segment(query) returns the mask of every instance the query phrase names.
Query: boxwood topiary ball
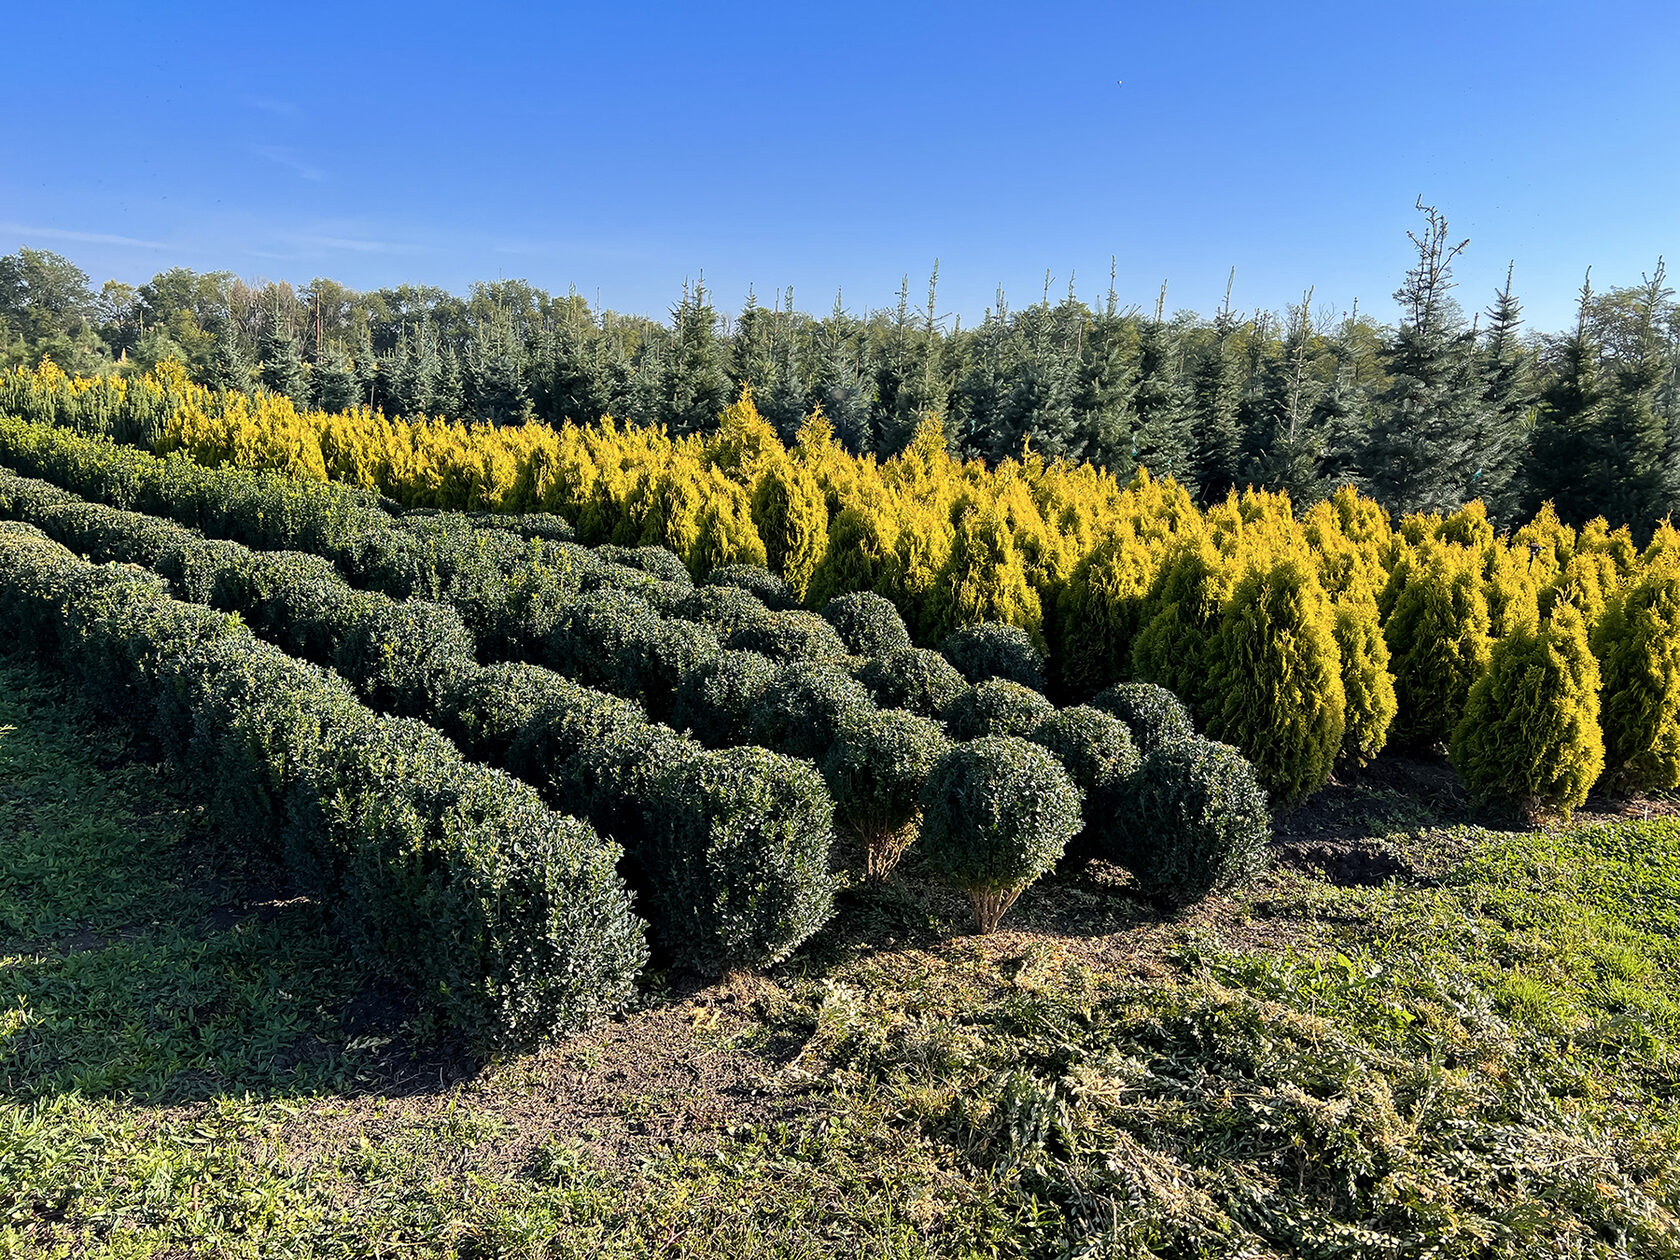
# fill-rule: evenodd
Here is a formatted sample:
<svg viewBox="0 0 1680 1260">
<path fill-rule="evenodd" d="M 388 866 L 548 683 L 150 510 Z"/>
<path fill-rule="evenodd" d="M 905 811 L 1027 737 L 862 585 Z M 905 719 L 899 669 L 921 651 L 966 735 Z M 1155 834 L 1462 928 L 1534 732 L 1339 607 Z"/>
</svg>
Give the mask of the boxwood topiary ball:
<svg viewBox="0 0 1680 1260">
<path fill-rule="evenodd" d="M 994 678 L 959 693 L 940 714 L 954 740 L 967 740 L 999 735 L 1025 736 L 1055 712 L 1054 706 L 1039 693 L 1019 684 L 1000 678 Z"/>
<path fill-rule="evenodd" d="M 947 636 L 940 645 L 941 652 L 969 682 L 977 684 L 995 677 L 1001 677 L 1037 691 L 1043 691 L 1045 684 L 1042 655 L 1024 630 L 1006 623 L 985 623 L 958 629 Z"/>
<path fill-rule="evenodd" d="M 872 592 L 862 591 L 834 597 L 824 607 L 821 614 L 834 628 L 850 653 L 863 657 L 876 658 L 912 646 L 908 631 L 895 605 L 888 599 Z"/>
<path fill-rule="evenodd" d="M 1090 701 L 1091 706 L 1113 715 L 1127 727 L 1141 755 L 1146 757 L 1164 744 L 1194 737 L 1196 732 L 1188 710 L 1172 692 L 1152 683 L 1119 683 L 1100 693 Z"/>
<path fill-rule="evenodd" d="M 866 661 L 858 673 L 859 680 L 867 686 L 880 706 L 887 708 L 900 708 L 924 717 L 937 717 L 948 704 L 967 689 L 967 685 L 955 668 L 938 653 L 928 649 L 908 647 Z"/>
<path fill-rule="evenodd" d="M 936 763 L 920 796 L 923 813 L 919 849 L 939 876 L 970 894 L 982 932 L 990 932 L 1025 887 L 1054 865 L 1080 827 L 1080 794 L 1064 769 L 1046 749 L 1014 737 L 985 737 L 951 747 Z"/>
<path fill-rule="evenodd" d="M 1131 870 L 1143 894 L 1157 903 L 1174 908 L 1188 905 L 1215 891 L 1244 882 L 1264 865 L 1271 831 L 1267 800 L 1251 765 L 1231 746 L 1196 737 L 1171 741 L 1149 754 L 1135 777 L 1134 812 L 1127 825 L 1116 829 L 1109 838 L 1109 854 Z"/>
</svg>

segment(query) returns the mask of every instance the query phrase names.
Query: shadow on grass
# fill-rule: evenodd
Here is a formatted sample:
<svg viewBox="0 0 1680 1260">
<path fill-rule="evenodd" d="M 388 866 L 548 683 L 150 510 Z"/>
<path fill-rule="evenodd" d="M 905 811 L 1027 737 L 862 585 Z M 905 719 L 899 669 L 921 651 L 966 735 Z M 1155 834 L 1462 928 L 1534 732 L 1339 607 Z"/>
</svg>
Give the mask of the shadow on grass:
<svg viewBox="0 0 1680 1260">
<path fill-rule="evenodd" d="M 174 1104 L 230 1095 L 285 1097 L 324 1091 L 395 1094 L 452 1083 L 478 1066 L 455 1048 L 418 1050 L 404 1041 L 411 1009 L 401 991 L 371 975 L 334 938 L 318 905 L 286 894 L 281 872 L 223 843 L 191 794 L 129 729 L 100 720 L 50 674 L 21 659 L 0 657 L 0 1096 L 23 1099 L 69 1093 Z"/>
</svg>

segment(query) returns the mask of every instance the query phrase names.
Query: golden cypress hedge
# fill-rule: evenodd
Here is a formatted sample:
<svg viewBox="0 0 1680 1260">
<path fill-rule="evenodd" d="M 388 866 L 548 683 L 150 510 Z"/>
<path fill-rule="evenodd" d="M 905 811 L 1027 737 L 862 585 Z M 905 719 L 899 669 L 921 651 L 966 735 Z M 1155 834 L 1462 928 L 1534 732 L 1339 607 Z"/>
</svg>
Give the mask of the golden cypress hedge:
<svg viewBox="0 0 1680 1260">
<path fill-rule="evenodd" d="M 1627 787 L 1662 787 L 1680 779 L 1680 603 L 1663 574 L 1680 565 L 1680 533 L 1664 526 L 1642 554 L 1626 529 L 1564 525 L 1548 507 L 1512 534 L 1498 534 L 1480 505 L 1393 522 L 1379 505 L 1346 487 L 1300 514 L 1284 495 L 1250 490 L 1199 510 L 1184 487 L 1141 470 L 1126 483 L 1098 468 L 1023 456 L 991 466 L 950 456 L 940 422 L 927 420 L 904 452 L 886 460 L 847 453 L 820 412 L 809 417 L 794 444 L 783 444 L 744 390 L 707 437 L 615 423 L 498 426 L 433 417 L 300 410 L 284 398 L 217 391 L 191 383 L 176 363 L 143 375 L 82 380 L 51 365 L 0 373 L 0 413 L 97 434 L 202 463 L 276 470 L 305 481 L 346 481 L 411 507 L 559 514 L 585 543 L 670 547 L 697 578 L 718 567 L 765 565 L 810 609 L 852 592 L 871 591 L 893 600 L 918 645 L 934 646 L 961 626 L 1007 622 L 1045 651 L 1051 689 L 1060 701 L 1079 701 L 1123 680 L 1158 681 L 1181 692 L 1205 731 L 1236 741 L 1280 801 L 1311 794 L 1335 764 L 1366 763 L 1389 742 L 1445 745 L 1501 643 L 1541 631 L 1561 606 L 1577 613 L 1604 671 L 1604 734 L 1611 773 Z M 1288 647 L 1260 642 L 1268 633 L 1291 635 Z"/>
</svg>

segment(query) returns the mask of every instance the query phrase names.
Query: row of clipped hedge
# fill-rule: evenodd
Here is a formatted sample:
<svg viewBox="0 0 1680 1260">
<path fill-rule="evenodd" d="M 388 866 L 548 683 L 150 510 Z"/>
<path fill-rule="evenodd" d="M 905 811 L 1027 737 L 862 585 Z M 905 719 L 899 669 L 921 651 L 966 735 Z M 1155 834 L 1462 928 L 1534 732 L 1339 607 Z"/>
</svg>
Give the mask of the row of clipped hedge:
<svg viewBox="0 0 1680 1260">
<path fill-rule="evenodd" d="M 0 523 L 0 616 L 12 645 L 66 669 L 94 701 L 151 730 L 169 755 L 201 782 L 226 834 L 282 860 L 301 891 L 319 900 L 351 946 L 381 972 L 411 986 L 428 1018 L 479 1045 L 522 1045 L 581 1026 L 628 1004 L 647 956 L 644 927 L 616 868 L 621 851 L 581 821 L 552 812 L 532 789 L 505 774 L 469 763 L 442 737 L 421 723 L 376 715 L 335 678 L 259 640 L 235 618 L 170 598 L 159 578 L 129 567 L 91 564 L 26 524 Z"/>
<path fill-rule="evenodd" d="M 325 560 L 302 553 L 254 551 L 235 543 L 213 540 L 173 522 L 83 501 L 47 483 L 0 472 L 0 515 L 24 518 L 62 543 L 100 559 L 144 565 L 165 577 L 180 597 L 239 614 L 260 634 L 296 656 L 337 669 L 374 708 L 432 723 L 449 733 L 469 756 L 506 767 L 539 789 L 553 806 L 584 816 L 626 846 L 636 886 L 657 938 L 684 964 L 709 973 L 778 961 L 822 925 L 831 914 L 833 882 L 828 869 L 832 807 L 817 776 L 797 761 L 748 746 L 712 752 L 648 720 L 640 707 L 529 665 L 479 666 L 471 636 L 452 607 L 354 589 Z"/>
<path fill-rule="evenodd" d="M 946 649 L 985 682 L 971 686 L 940 657 L 911 647 L 891 603 L 863 593 L 830 601 L 826 640 L 802 627 L 794 646 L 821 645 L 828 659 L 773 662 L 747 649 L 722 649 L 707 627 L 664 619 L 629 591 L 609 588 L 561 610 L 558 656 L 700 726 L 718 744 L 758 741 L 815 762 L 833 794 L 843 828 L 863 841 L 870 874 L 883 877 L 909 840 L 936 767 L 952 751 L 945 732 L 926 715 L 876 707 L 874 698 L 838 664 L 846 650 L 884 653 L 851 670 L 867 678 L 896 680 L 906 659 L 917 677 L 936 679 L 938 695 L 895 698 L 927 702 L 960 741 L 1023 737 L 1056 754 L 1086 801 L 1086 847 L 1133 865 L 1146 892 L 1171 902 L 1188 901 L 1235 876 L 1215 859 L 1190 878 L 1156 879 L 1168 842 L 1141 845 L 1132 800 L 1140 760 L 1126 726 L 1091 708 L 1057 712 L 1037 693 L 993 673 L 1036 668 L 1030 644 L 1006 627 L 967 632 Z M 477 690 L 510 691 L 503 713 L 529 714 L 531 688 L 543 691 L 543 670 L 485 671 L 473 662 L 471 638 L 451 609 L 419 600 L 399 601 L 349 587 L 324 560 L 292 553 L 256 553 L 147 516 L 75 501 L 49 484 L 0 475 L 0 512 L 25 516 L 66 542 L 102 557 L 145 562 L 168 576 L 182 594 L 240 612 L 293 652 L 339 667 L 376 705 L 441 722 L 472 752 L 502 764 L 521 736 L 483 733 L 497 716 Z M 828 890 L 820 877 L 814 819 L 802 848 L 785 827 L 762 854 L 745 844 L 728 876 L 737 886 L 756 884 L 778 913 L 712 917 L 686 936 L 670 927 L 716 909 L 729 886 L 695 886 L 673 849 L 654 838 L 683 814 L 673 803 L 700 795 L 682 787 L 706 762 L 683 756 L 687 743 L 662 730 L 641 742 L 671 791 L 644 789 L 648 774 L 629 762 L 613 775 L 522 762 L 518 773 L 550 790 L 552 799 L 624 837 L 634 854 L 662 852 L 643 874 L 655 928 L 679 945 L 681 958 L 706 968 L 761 964 L 782 955 L 826 918 Z M 690 592 L 723 628 L 763 635 L 775 625 L 763 603 L 727 586 Z M 811 793 L 760 767 L 760 779 L 774 784 L 780 814 L 811 805 Z M 645 726 L 641 716 L 596 694 L 591 703 L 598 719 Z M 684 675 L 680 655 L 657 650 L 674 635 L 678 645 L 703 646 Z M 655 571 L 671 554 L 651 551 L 620 557 Z M 716 577 L 750 584 L 769 575 L 745 571 Z M 929 820 L 930 854 L 948 830 Z M 732 758 L 769 757 L 753 749 L 731 751 Z M 694 904 L 672 902 L 670 887 L 681 889 Z M 1127 714 L 1149 731 L 1148 713 Z M 571 686 L 573 706 L 590 693 Z M 786 771 L 785 759 L 768 758 L 766 765 Z M 599 751 L 572 746 L 567 758 Z"/>
</svg>

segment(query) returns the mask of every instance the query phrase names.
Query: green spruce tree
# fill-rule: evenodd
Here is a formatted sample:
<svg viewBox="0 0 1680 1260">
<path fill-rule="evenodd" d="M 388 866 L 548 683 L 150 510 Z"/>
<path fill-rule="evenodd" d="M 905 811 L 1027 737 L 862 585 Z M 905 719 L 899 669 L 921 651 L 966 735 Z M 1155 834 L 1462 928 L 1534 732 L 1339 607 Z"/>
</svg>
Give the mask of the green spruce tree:
<svg viewBox="0 0 1680 1260">
<path fill-rule="evenodd" d="M 1133 458 L 1159 480 L 1171 476 L 1195 492 L 1192 440 L 1193 415 L 1190 390 L 1183 378 L 1178 332 L 1164 317 L 1166 288 L 1163 284 L 1153 319 L 1145 322 L 1140 335 L 1136 391 L 1134 395 Z"/>
<path fill-rule="evenodd" d="M 1204 503 L 1221 502 L 1241 481 L 1243 446 L 1239 417 L 1242 382 L 1240 364 L 1232 350 L 1232 340 L 1239 326 L 1230 304 L 1234 275 L 1233 267 L 1227 286 L 1224 301 L 1212 324 L 1213 342 L 1191 373 L 1195 475 Z"/>
<path fill-rule="evenodd" d="M 1473 457 L 1472 438 L 1481 395 L 1475 372 L 1470 370 L 1474 352 L 1473 336 L 1452 296 L 1452 266 L 1469 242 L 1449 243 L 1447 219 L 1435 208 L 1424 206 L 1420 197 L 1416 206 L 1427 217 L 1424 234 L 1409 233 L 1418 257 L 1395 296 L 1403 311 L 1400 325 L 1384 347 L 1383 362 L 1391 382 L 1380 398 L 1364 459 L 1370 492 L 1392 512 L 1451 510 L 1460 504 L 1463 487 L 1463 470 Z"/>
</svg>

